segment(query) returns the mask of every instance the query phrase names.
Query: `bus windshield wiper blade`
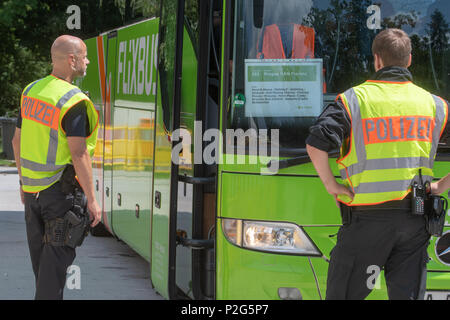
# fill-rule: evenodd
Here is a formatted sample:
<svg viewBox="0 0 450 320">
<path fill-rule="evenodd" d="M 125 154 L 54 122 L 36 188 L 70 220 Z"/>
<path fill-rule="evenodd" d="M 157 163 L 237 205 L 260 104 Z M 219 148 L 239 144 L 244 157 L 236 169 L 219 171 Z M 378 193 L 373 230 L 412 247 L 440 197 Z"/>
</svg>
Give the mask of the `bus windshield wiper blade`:
<svg viewBox="0 0 450 320">
<path fill-rule="evenodd" d="M 269 170 L 272 168 L 283 169 L 311 162 L 311 158 L 307 154 L 287 159 L 279 160 L 272 160 L 268 162 L 267 166 Z M 338 157 L 340 153 L 339 152 L 338 150 L 333 150 L 328 153 L 329 157 L 333 158 Z"/>
<path fill-rule="evenodd" d="M 306 155 L 280 160 L 271 160 L 267 165 L 267 166 L 270 170 L 272 168 L 283 169 L 294 166 L 311 162 L 310 158 L 306 153 Z"/>
</svg>

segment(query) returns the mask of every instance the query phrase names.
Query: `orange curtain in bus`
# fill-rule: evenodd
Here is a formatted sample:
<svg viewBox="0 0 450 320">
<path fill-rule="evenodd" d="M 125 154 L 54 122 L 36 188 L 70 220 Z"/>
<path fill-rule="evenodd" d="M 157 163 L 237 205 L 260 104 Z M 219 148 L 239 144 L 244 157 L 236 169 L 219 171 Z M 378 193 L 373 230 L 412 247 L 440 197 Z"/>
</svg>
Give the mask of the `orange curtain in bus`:
<svg viewBox="0 0 450 320">
<path fill-rule="evenodd" d="M 258 42 L 258 51 L 257 58 L 262 59 L 286 59 L 286 54 L 283 46 L 280 29 L 275 23 L 264 28 L 262 44 Z M 307 27 L 302 25 L 294 24 L 293 33 L 293 40 L 291 56 L 292 59 L 297 59 L 314 58 L 315 32 L 313 28 Z M 323 91 L 325 94 L 327 90 L 325 81 L 323 82 Z M 325 69 L 323 69 L 323 75 L 325 79 Z"/>
<path fill-rule="evenodd" d="M 293 33 L 293 40 L 291 58 L 296 59 L 314 58 L 314 48 L 315 34 L 314 29 L 306 26 L 294 24 Z M 283 47 L 281 35 L 278 25 L 274 24 L 265 27 L 264 30 L 262 48 L 258 54 L 258 58 L 269 59 L 286 59 L 286 54 Z"/>
</svg>

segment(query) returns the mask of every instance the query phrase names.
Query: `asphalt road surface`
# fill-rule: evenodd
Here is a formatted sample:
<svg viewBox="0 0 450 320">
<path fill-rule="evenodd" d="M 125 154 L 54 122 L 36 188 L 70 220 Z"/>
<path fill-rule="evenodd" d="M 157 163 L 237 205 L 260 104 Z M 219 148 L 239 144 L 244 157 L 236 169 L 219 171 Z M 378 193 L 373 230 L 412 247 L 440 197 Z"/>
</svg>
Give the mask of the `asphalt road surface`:
<svg viewBox="0 0 450 320">
<path fill-rule="evenodd" d="M 64 300 L 159 300 L 164 299 L 151 288 L 149 263 L 144 260 L 125 244 L 111 237 L 94 237 L 90 235 L 84 241 L 83 245 L 77 249 L 75 261 L 69 270 L 64 295 Z M 15 168 L 0 167 L 0 300 L 27 300 L 34 299 L 35 284 L 27 244 L 23 206 L 20 200 L 19 192 L 18 175 L 13 173 Z"/>
</svg>

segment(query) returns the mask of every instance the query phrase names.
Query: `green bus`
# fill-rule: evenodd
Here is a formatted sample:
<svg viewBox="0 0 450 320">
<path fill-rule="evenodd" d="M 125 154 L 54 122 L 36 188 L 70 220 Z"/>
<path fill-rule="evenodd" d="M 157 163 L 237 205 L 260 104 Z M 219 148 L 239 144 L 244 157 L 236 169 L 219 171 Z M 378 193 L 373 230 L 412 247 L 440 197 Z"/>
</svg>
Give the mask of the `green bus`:
<svg viewBox="0 0 450 320">
<path fill-rule="evenodd" d="M 402 27 L 412 38 L 414 59 L 411 68 L 415 83 L 449 100 L 450 67 L 449 6 L 446 0 L 200 0 L 161 0 L 160 15 L 86 40 L 90 63 L 86 77 L 76 83 L 88 92 L 100 115 L 98 143 L 93 162 L 95 189 L 103 210 L 102 225 L 93 230 L 94 235 L 107 231 L 123 241 L 150 263 L 151 286 L 166 299 L 324 299 L 329 259 L 342 220 L 333 198 L 328 195 L 306 153 L 305 142 L 309 129 L 324 108 L 345 90 L 366 80 L 373 72 L 371 44 L 377 32 L 386 27 Z M 450 223 L 447 215 L 444 236 L 430 240 L 426 299 L 450 298 Z M 450 146 L 440 145 L 434 168 L 436 180 L 450 172 Z M 382 270 L 379 277 L 368 272 L 374 288 L 368 299 L 387 299 Z M 330 160 L 335 176 L 340 177 L 335 161 L 338 153 L 332 151 Z"/>
</svg>

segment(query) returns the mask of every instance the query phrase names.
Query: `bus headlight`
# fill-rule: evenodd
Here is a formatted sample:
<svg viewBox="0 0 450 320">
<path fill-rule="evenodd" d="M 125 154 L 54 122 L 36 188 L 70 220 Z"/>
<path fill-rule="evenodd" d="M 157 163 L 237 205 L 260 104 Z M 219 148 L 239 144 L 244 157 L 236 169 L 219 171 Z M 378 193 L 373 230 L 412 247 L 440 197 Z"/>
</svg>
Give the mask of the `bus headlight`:
<svg viewBox="0 0 450 320">
<path fill-rule="evenodd" d="M 222 228 L 227 239 L 234 244 L 247 249 L 269 252 L 300 255 L 315 256 L 320 256 L 322 255 L 318 249 L 305 233 L 302 228 L 295 224 L 290 223 L 278 222 L 252 221 L 244 221 L 236 219 L 222 219 Z"/>
</svg>

